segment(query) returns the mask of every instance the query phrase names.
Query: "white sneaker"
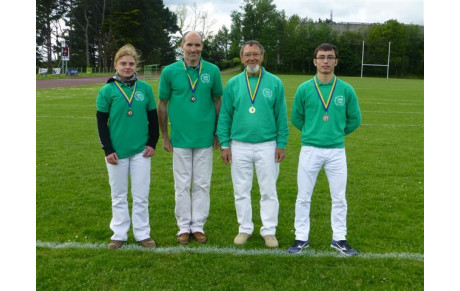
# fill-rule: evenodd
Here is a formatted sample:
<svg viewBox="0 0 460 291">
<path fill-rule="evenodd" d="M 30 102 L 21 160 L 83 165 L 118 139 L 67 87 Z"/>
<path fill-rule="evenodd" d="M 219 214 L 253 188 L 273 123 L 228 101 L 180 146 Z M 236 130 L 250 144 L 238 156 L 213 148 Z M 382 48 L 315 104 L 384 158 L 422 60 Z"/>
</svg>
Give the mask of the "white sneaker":
<svg viewBox="0 0 460 291">
<path fill-rule="evenodd" d="M 238 245 L 242 245 L 246 243 L 247 241 L 247 240 L 252 236 L 246 233 L 238 233 L 238 234 L 234 239 L 234 244 Z"/>
<path fill-rule="evenodd" d="M 265 241 L 265 245 L 270 248 L 276 248 L 280 245 L 279 244 L 275 236 L 276 235 L 267 235 L 263 237 Z"/>
</svg>

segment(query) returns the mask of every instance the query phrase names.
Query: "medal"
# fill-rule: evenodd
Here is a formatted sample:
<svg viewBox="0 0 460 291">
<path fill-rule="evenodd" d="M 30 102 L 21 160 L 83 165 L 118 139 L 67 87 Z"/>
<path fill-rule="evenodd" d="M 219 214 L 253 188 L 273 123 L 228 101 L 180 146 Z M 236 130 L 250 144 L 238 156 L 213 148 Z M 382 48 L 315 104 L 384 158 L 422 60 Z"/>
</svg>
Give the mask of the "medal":
<svg viewBox="0 0 460 291">
<path fill-rule="evenodd" d="M 315 76 L 314 80 L 315 88 L 320 99 L 322 103 L 324 110 L 326 111 L 322 119 L 323 119 L 324 122 L 327 122 L 329 120 L 328 111 L 329 106 L 334 92 L 336 87 L 337 81 L 337 77 L 333 76 L 335 77 L 329 95 L 327 102 L 324 99 L 322 94 L 320 90 L 316 79 L 317 77 Z"/>
<path fill-rule="evenodd" d="M 252 105 L 249 110 L 250 113 L 252 114 L 256 112 L 256 110 L 254 106 L 255 99 L 259 88 L 262 76 L 262 69 L 260 69 L 258 78 L 256 86 L 254 93 L 252 93 L 250 84 L 249 79 L 248 73 L 246 70 L 246 81 L 247 87 L 250 97 Z"/>
<path fill-rule="evenodd" d="M 196 100 L 195 93 L 197 86 L 198 79 L 200 78 L 202 69 L 202 63 L 201 58 L 199 64 L 199 69 L 198 78 L 194 81 L 193 82 L 188 72 L 186 64 L 184 59 L 182 59 L 185 72 L 186 72 L 188 79 L 189 85 L 193 95 L 192 96 L 190 99 L 191 102 L 195 102 Z"/>
<path fill-rule="evenodd" d="M 133 110 L 132 112 L 131 106 L 133 99 L 133 97 L 135 94 L 137 86 L 137 82 L 135 82 L 133 91 L 130 97 L 126 96 L 128 95 L 126 94 L 116 80 L 115 82 L 114 82 L 116 86 L 122 94 L 124 98 L 128 104 L 129 108 L 127 113 L 128 117 L 131 117 L 133 114 Z"/>
</svg>

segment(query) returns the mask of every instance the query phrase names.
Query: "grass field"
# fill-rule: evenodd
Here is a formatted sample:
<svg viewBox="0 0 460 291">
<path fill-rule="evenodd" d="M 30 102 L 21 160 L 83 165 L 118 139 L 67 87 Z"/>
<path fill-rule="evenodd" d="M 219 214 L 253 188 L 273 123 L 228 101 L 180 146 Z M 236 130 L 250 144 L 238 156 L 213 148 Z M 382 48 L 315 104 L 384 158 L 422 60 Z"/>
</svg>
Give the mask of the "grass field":
<svg viewBox="0 0 460 291">
<path fill-rule="evenodd" d="M 178 247 L 175 235 L 177 231 L 174 215 L 174 197 L 172 167 L 172 156 L 162 149 L 161 137 L 152 161 L 150 204 L 151 233 L 159 248 L 147 251 L 137 247 L 130 232 L 128 246 L 119 251 L 110 251 L 105 248 L 110 239 L 111 203 L 107 172 L 97 133 L 95 115 L 95 98 L 101 85 L 96 85 L 37 90 L 36 109 L 36 286 L 38 290 L 180 290 L 184 289 L 225 290 L 351 290 L 374 289 L 423 290 L 424 281 L 424 80 L 411 80 L 368 78 L 342 78 L 354 86 L 357 92 L 363 115 L 362 127 L 346 138 L 346 145 L 349 175 L 347 191 L 348 209 L 348 242 L 361 253 L 358 257 L 348 258 L 339 256 L 329 247 L 332 234 L 330 226 L 330 196 L 324 170 L 319 175 L 312 201 L 311 218 L 310 249 L 299 256 L 288 256 L 285 251 L 294 241 L 294 213 L 297 188 L 296 183 L 297 164 L 300 147 L 300 132 L 291 126 L 286 158 L 281 165 L 278 187 L 280 207 L 277 237 L 280 243 L 280 250 L 267 250 L 258 232 L 261 225 L 259 214 L 259 196 L 257 182 L 253 188 L 253 218 L 255 225 L 254 235 L 244 247 L 235 247 L 232 240 L 238 231 L 230 172 L 230 168 L 222 163 L 219 151 L 214 151 L 214 166 L 211 191 L 211 210 L 205 229 L 210 241 L 203 246 L 193 242 L 188 247 Z M 289 119 L 294 94 L 297 86 L 312 76 L 280 75 L 286 89 Z M 150 80 L 157 98 L 158 79 Z M 231 75 L 223 75 L 224 84 Z"/>
</svg>

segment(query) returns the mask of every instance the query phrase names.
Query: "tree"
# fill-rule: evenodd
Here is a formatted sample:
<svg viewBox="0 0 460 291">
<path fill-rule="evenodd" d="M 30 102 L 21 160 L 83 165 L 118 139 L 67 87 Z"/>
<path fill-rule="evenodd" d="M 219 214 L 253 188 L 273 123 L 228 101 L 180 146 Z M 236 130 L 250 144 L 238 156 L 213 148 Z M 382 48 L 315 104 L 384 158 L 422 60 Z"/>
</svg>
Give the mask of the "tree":
<svg viewBox="0 0 460 291">
<path fill-rule="evenodd" d="M 93 66 L 97 63 L 102 67 L 112 67 L 114 54 L 118 48 L 127 43 L 131 43 L 142 52 L 142 61 L 149 63 L 167 64 L 175 60 L 174 48 L 172 48 L 170 35 L 177 31 L 176 16 L 165 7 L 162 0 L 147 0 L 133 1 L 111 0 L 69 0 L 70 6 L 67 23 L 70 29 L 69 40 L 72 46 L 72 56 L 71 61 L 72 65 L 80 65 Z"/>
<path fill-rule="evenodd" d="M 216 24 L 216 19 L 212 18 L 208 13 L 204 11 L 202 6 L 197 6 L 196 1 L 190 7 L 184 4 L 180 5 L 176 8 L 175 13 L 177 17 L 177 24 L 179 32 L 181 37 L 188 31 L 199 31 L 205 40 L 213 34 L 212 28 Z"/>
<path fill-rule="evenodd" d="M 61 19 L 64 12 L 63 9 L 63 2 L 60 0 L 36 0 L 36 43 L 37 47 L 36 51 L 37 61 L 38 65 L 43 59 L 42 55 L 43 51 L 46 56 L 47 67 L 52 69 L 52 61 L 53 63 L 52 55 L 57 49 L 56 44 L 53 48 L 53 41 L 59 34 L 58 28 L 60 28 L 59 20 Z"/>
</svg>

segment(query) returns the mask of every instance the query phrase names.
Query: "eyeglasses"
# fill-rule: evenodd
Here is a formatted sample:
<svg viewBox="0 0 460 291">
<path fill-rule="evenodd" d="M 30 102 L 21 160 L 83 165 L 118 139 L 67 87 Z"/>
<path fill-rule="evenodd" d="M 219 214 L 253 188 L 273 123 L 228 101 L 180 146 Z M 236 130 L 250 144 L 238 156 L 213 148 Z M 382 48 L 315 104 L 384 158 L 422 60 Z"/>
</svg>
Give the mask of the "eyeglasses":
<svg viewBox="0 0 460 291">
<path fill-rule="evenodd" d="M 319 60 L 323 61 L 327 59 L 327 60 L 332 61 L 330 60 L 335 60 L 336 58 L 335 56 L 331 55 L 326 55 L 328 56 L 322 55 L 319 56 L 315 58 L 318 60 Z"/>
<path fill-rule="evenodd" d="M 257 57 L 261 56 L 261 53 L 246 53 L 242 55 L 244 56 L 242 57 L 246 58 L 250 58 L 252 56 L 255 58 L 259 58 Z"/>
</svg>

